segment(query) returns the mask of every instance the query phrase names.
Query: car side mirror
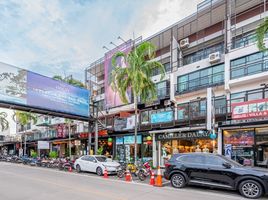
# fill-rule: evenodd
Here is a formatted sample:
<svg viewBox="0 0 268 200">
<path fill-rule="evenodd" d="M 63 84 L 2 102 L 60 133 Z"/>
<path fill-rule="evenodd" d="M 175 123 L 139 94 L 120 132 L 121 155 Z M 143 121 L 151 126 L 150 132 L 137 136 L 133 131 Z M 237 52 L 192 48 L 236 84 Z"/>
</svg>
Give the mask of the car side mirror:
<svg viewBox="0 0 268 200">
<path fill-rule="evenodd" d="M 230 163 L 226 162 L 222 164 L 225 168 L 230 169 L 232 166 Z"/>
</svg>

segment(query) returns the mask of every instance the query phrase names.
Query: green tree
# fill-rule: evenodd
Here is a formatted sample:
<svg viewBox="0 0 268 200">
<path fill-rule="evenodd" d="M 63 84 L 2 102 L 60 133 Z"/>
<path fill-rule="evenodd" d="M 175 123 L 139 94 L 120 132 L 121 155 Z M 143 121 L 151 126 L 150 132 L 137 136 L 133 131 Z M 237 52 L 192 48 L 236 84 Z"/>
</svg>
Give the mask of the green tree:
<svg viewBox="0 0 268 200">
<path fill-rule="evenodd" d="M 124 103 L 129 103 L 126 95 L 128 90 L 131 89 L 134 98 L 135 120 L 135 143 L 134 158 L 135 164 L 137 161 L 137 122 L 138 110 L 137 106 L 139 96 L 143 102 L 151 102 L 157 98 L 157 92 L 156 87 L 154 83 L 151 79 L 153 75 L 154 70 L 159 70 L 161 75 L 161 80 L 165 77 L 165 68 L 160 62 L 151 60 L 155 58 L 156 52 L 156 47 L 152 43 L 148 42 L 143 42 L 143 43 L 134 48 L 127 54 L 123 52 L 117 52 L 113 55 L 112 62 L 113 69 L 112 72 L 112 81 L 111 85 L 113 90 L 118 92 L 121 99 Z M 124 67 L 118 64 L 118 59 L 123 59 L 123 61 L 128 67 Z"/>
<path fill-rule="evenodd" d="M 260 23 L 256 30 L 257 41 L 257 45 L 258 49 L 262 51 L 267 50 L 267 47 L 266 49 L 264 41 L 265 35 L 268 31 L 268 17 L 266 17 L 262 23 Z"/>
<path fill-rule="evenodd" d="M 7 119 L 6 120 L 7 116 L 7 113 L 5 112 L 0 112 L 0 127 L 1 131 L 7 130 L 9 127 L 9 123 Z"/>
<path fill-rule="evenodd" d="M 62 81 L 74 86 L 81 87 L 85 87 L 85 85 L 80 81 L 72 78 L 68 79 L 64 78 L 63 77 L 59 75 L 57 75 L 53 76 L 54 81 L 55 80 Z"/>
<path fill-rule="evenodd" d="M 36 124 L 37 122 L 37 116 L 38 115 L 27 112 L 21 111 L 15 111 L 13 115 L 13 119 L 15 122 L 19 122 L 22 126 L 24 131 L 26 131 L 26 129 L 25 128 L 28 123 L 33 122 L 33 124 Z M 24 155 L 26 155 L 26 133 L 24 133 Z"/>
</svg>

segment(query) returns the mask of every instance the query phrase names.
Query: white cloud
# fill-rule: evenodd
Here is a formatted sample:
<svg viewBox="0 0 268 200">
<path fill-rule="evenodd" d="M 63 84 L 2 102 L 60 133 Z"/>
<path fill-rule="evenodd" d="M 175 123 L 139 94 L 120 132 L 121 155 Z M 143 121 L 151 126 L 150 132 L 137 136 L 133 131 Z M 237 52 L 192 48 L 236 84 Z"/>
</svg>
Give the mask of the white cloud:
<svg viewBox="0 0 268 200">
<path fill-rule="evenodd" d="M 169 26 L 190 15 L 197 11 L 197 4 L 204 0 L 155 0 L 152 4 L 148 5 L 144 5 L 137 16 L 137 18 L 133 18 L 129 24 L 127 30 L 124 35 L 130 34 L 128 33 L 134 32 L 138 36 L 142 35 L 144 39 L 160 31 Z"/>
<path fill-rule="evenodd" d="M 121 35 L 125 39 L 131 38 L 134 30 L 136 37 L 141 35 L 145 38 L 155 33 L 176 22 L 184 17 L 189 15 L 196 10 L 196 4 L 202 0 L 149 0 L 127 1 L 123 0 L 113 1 L 83 1 L 79 4 L 74 1 L 38 0 L 31 1 L 25 0 L 0 1 L 0 22 L 3 28 L 0 31 L 0 61 L 21 67 L 26 68 L 45 75 L 52 76 L 56 74 L 66 75 L 73 74 L 82 81 L 84 77 L 84 69 L 92 62 L 103 56 L 105 52 L 102 48 L 103 45 L 109 46 L 110 40 L 118 45 L 117 36 Z"/>
</svg>

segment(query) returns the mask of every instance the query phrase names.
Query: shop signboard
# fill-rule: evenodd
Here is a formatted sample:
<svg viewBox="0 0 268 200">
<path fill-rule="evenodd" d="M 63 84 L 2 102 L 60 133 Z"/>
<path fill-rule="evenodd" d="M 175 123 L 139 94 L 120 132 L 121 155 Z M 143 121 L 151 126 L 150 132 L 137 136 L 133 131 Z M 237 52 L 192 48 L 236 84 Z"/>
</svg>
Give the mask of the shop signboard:
<svg viewBox="0 0 268 200">
<path fill-rule="evenodd" d="M 47 141 L 38 141 L 38 149 L 49 149 L 49 142 Z"/>
<path fill-rule="evenodd" d="M 241 119 L 258 118 L 267 117 L 268 115 L 268 98 L 264 99 L 261 99 L 244 102 L 240 102 L 234 103 L 231 104 L 232 110 L 232 119 L 238 120 Z"/>
<path fill-rule="evenodd" d="M 135 142 L 135 136 L 133 135 L 129 136 L 124 136 L 124 144 L 134 144 Z M 141 144 L 142 143 L 142 139 L 141 135 L 137 135 L 137 144 Z"/>
<path fill-rule="evenodd" d="M 155 136 L 157 141 L 161 140 L 165 140 L 180 139 L 193 139 L 204 138 L 209 139 L 210 137 L 210 133 L 207 131 L 199 131 L 195 132 L 184 132 L 168 133 L 164 133 L 156 134 Z"/>
<path fill-rule="evenodd" d="M 151 123 L 164 123 L 171 122 L 173 119 L 173 111 L 167 111 L 163 112 L 155 113 L 151 114 Z"/>
<path fill-rule="evenodd" d="M 64 82 L 55 80 L 35 73 L 6 64 L 0 63 L 0 98 L 2 102 L 10 104 L 14 104 L 43 110 L 69 114 L 85 117 L 89 117 L 89 96 L 90 94 L 88 90 L 70 85 Z"/>
<path fill-rule="evenodd" d="M 117 131 L 121 131 L 126 129 L 127 125 L 127 118 L 116 118 L 114 121 L 114 130 Z"/>
<path fill-rule="evenodd" d="M 124 138 L 122 137 L 118 137 L 117 136 L 116 141 L 117 146 L 119 144 L 123 144 L 124 142 Z"/>
</svg>

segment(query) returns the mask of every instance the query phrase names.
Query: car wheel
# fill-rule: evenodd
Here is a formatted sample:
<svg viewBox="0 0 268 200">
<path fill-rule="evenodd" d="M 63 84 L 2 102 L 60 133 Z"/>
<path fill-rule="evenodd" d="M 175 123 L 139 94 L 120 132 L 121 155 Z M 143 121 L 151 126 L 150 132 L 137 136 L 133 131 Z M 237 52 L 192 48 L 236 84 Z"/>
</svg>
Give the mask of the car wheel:
<svg viewBox="0 0 268 200">
<path fill-rule="evenodd" d="M 171 181 L 171 185 L 175 188 L 183 188 L 186 184 L 186 182 L 184 176 L 181 174 L 176 174 L 172 175 L 172 176 L 170 180 Z"/>
<path fill-rule="evenodd" d="M 247 198 L 254 199 L 256 199 L 262 196 L 263 192 L 263 188 L 262 187 L 259 183 L 253 180 L 248 180 L 241 182 L 239 186 L 239 191 L 241 195 Z"/>
<path fill-rule="evenodd" d="M 79 174 L 81 172 L 81 168 L 79 164 L 77 165 L 76 166 L 76 170 Z"/>
<path fill-rule="evenodd" d="M 101 167 L 98 167 L 96 170 L 96 172 L 98 176 L 102 176 L 103 173 Z"/>
</svg>

